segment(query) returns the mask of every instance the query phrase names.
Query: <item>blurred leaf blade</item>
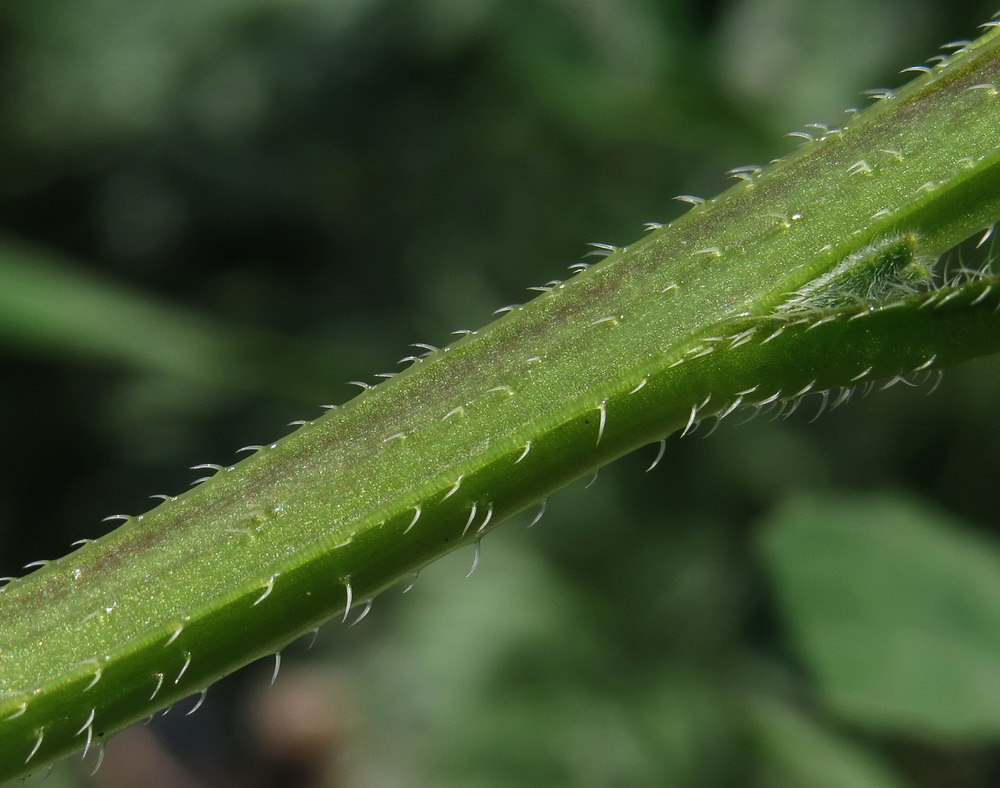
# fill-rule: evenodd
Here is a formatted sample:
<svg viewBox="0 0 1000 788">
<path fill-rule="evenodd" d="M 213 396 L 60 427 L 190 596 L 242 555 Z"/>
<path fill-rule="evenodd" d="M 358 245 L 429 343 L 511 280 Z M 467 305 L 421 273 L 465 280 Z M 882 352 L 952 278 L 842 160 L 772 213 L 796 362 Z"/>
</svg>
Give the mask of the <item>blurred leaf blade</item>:
<svg viewBox="0 0 1000 788">
<path fill-rule="evenodd" d="M 235 326 L 133 289 L 60 258 L 57 254 L 5 238 L 0 240 L 0 347 L 31 356 L 107 365 L 186 380 L 215 388 L 266 392 L 281 399 L 310 396 L 314 402 L 327 396 L 334 381 L 339 382 L 336 365 L 320 363 L 320 352 L 306 343 L 247 326 Z"/>
<path fill-rule="evenodd" d="M 903 784 L 885 760 L 859 742 L 854 742 L 800 710 L 776 697 L 760 696 L 749 699 L 747 709 L 752 727 L 752 735 L 764 766 L 761 786 L 791 785 L 812 788 L 904 788 Z"/>
<path fill-rule="evenodd" d="M 827 496 L 804 496 L 787 503 L 768 519 L 759 541 L 791 637 L 818 684 L 821 696 L 839 716 L 872 729 L 955 740 L 992 738 L 1000 734 L 1000 554 L 996 545 L 972 534 L 948 516 L 903 496 L 875 495 L 844 500 Z"/>
</svg>

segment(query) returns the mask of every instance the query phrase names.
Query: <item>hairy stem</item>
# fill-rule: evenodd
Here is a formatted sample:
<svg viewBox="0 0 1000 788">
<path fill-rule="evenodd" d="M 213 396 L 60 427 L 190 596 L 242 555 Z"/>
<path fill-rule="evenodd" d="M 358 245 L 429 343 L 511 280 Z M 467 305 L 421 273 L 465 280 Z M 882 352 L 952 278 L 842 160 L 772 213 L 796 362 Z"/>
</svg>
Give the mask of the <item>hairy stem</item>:
<svg viewBox="0 0 1000 788">
<path fill-rule="evenodd" d="M 1000 349 L 1000 281 L 985 276 L 925 294 L 906 292 L 914 262 L 933 258 L 1000 217 L 1000 38 L 995 30 L 899 91 L 764 170 L 740 169 L 740 184 L 601 262 L 446 348 L 424 352 L 404 371 L 232 467 L 215 466 L 205 482 L 0 591 L 0 778 L 13 778 L 68 752 L 88 748 L 126 725 L 207 687 L 216 679 L 365 602 L 449 550 L 478 540 L 498 523 L 626 452 L 703 418 L 919 371 Z"/>
</svg>

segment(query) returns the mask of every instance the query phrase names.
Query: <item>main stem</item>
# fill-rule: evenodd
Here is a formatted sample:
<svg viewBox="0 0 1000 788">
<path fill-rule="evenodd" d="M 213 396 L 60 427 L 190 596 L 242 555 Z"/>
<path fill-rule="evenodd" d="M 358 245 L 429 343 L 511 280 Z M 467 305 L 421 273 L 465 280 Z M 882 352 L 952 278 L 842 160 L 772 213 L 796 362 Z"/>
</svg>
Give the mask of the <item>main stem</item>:
<svg viewBox="0 0 1000 788">
<path fill-rule="evenodd" d="M 446 552 L 480 538 L 495 525 L 620 455 L 709 414 L 953 360 L 1000 347 L 995 284 L 984 280 L 937 308 L 885 310 L 862 304 L 850 315 L 777 318 L 773 310 L 785 297 L 874 240 L 903 232 L 915 235 L 923 252 L 936 255 L 1000 217 L 1000 41 L 993 31 L 947 63 L 785 158 L 663 228 L 447 348 L 426 352 L 401 373 L 235 465 L 221 468 L 202 484 L 0 591 L 0 779 L 16 777 L 67 752 L 91 747 L 103 737 L 192 693 L 364 601 Z"/>
</svg>

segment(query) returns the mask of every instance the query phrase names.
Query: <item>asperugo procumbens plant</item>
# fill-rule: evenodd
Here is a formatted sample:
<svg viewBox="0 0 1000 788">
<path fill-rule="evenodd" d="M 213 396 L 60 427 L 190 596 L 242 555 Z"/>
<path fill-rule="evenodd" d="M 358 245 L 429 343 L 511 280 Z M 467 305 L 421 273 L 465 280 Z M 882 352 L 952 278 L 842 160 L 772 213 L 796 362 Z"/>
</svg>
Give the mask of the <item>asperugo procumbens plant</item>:
<svg viewBox="0 0 1000 788">
<path fill-rule="evenodd" d="M 1000 349 L 1000 279 L 987 271 L 932 285 L 931 270 L 939 255 L 1000 219 L 1000 22 L 992 22 L 980 40 L 962 44 L 899 91 L 877 91 L 875 103 L 839 128 L 821 127 L 791 155 L 765 168 L 741 167 L 731 171 L 739 182 L 714 200 L 697 201 L 685 215 L 625 248 L 605 247 L 606 258 L 563 282 L 548 283 L 528 305 L 507 307 L 499 320 L 442 348 L 423 347 L 404 369 L 271 445 L 247 447 L 250 456 L 231 467 L 213 466 L 202 484 L 140 516 L 126 518 L 117 530 L 6 584 L 0 592 L 0 778 L 18 777 L 72 751 L 89 751 L 128 724 L 203 690 L 224 674 L 279 649 L 330 619 L 363 616 L 375 595 L 452 549 L 478 541 L 497 524 L 625 453 L 714 416 L 796 402 L 814 394 L 828 398 Z"/>
</svg>

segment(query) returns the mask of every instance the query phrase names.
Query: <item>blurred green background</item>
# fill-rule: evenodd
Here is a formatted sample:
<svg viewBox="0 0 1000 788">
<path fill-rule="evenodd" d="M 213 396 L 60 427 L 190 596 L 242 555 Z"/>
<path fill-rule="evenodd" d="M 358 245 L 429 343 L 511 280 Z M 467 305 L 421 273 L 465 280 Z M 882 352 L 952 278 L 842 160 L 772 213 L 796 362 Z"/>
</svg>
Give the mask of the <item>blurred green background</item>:
<svg viewBox="0 0 1000 788">
<path fill-rule="evenodd" d="M 285 424 L 356 393 L 346 382 L 393 369 L 411 341 L 446 344 L 450 331 L 484 325 L 498 306 L 530 298 L 523 288 L 562 277 L 592 241 L 626 244 L 640 235 L 643 221 L 666 221 L 682 212 L 676 193 L 710 196 L 726 187 L 725 169 L 780 157 L 799 142 L 781 135 L 812 122 L 837 124 L 864 89 L 900 85 L 899 69 L 926 61 L 945 42 L 972 37 L 995 9 L 984 2 L 735 0 L 80 0 L 69 3 L 13 1 L 0 6 L 0 392 L 4 445 L 0 490 L 0 576 L 109 530 L 102 516 L 147 510 L 149 494 L 179 492 L 196 479 L 191 464 L 233 461 L 235 448 L 284 435 Z M 75 759 L 56 768 L 47 786 L 568 786 L 955 787 L 1000 785 L 1000 556 L 995 509 L 1000 364 L 994 359 L 949 372 L 938 389 L 894 387 L 811 421 L 818 399 L 791 416 L 671 440 L 657 470 L 644 474 L 656 450 L 641 451 L 554 498 L 535 529 L 521 517 L 485 540 L 480 568 L 465 580 L 473 551 L 461 551 L 425 571 L 407 595 L 390 590 L 355 628 L 327 625 L 312 648 L 292 646 L 271 689 L 271 663 L 251 666 L 218 685 L 191 718 L 184 707 L 113 739 L 98 775 Z"/>
</svg>

